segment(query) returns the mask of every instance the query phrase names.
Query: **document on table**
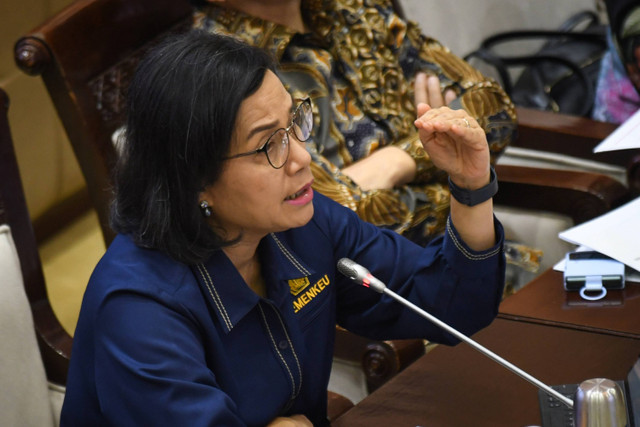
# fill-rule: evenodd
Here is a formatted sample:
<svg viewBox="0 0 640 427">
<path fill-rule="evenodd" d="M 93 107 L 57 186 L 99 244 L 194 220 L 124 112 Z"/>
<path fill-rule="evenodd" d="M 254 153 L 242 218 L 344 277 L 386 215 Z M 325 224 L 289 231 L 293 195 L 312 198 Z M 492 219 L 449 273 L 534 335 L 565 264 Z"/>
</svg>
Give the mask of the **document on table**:
<svg viewBox="0 0 640 427">
<path fill-rule="evenodd" d="M 582 245 L 608 256 L 621 262 L 635 270 L 640 270 L 640 197 L 620 207 L 594 219 L 559 233 L 559 237 L 564 240 L 577 245 Z"/>
<path fill-rule="evenodd" d="M 640 148 L 640 110 L 638 110 L 605 139 L 593 149 L 594 153 L 627 149 Z"/>
</svg>

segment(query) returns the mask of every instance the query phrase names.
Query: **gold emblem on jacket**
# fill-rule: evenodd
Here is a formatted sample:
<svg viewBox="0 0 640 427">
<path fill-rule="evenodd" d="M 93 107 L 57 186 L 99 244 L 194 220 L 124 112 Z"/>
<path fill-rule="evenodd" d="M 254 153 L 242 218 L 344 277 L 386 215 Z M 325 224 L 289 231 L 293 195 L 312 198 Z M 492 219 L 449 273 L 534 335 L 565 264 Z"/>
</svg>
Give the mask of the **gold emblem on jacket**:
<svg viewBox="0 0 640 427">
<path fill-rule="evenodd" d="M 291 294 L 295 296 L 297 295 L 305 288 L 310 284 L 308 277 L 303 277 L 301 278 L 288 280 L 288 282 L 290 289 Z"/>
</svg>

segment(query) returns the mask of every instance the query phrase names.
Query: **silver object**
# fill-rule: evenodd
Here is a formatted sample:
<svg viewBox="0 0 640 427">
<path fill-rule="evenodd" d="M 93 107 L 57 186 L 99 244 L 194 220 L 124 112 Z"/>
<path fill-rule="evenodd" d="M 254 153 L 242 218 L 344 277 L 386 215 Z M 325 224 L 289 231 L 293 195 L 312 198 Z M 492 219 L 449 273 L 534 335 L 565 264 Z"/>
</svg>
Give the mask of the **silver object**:
<svg viewBox="0 0 640 427">
<path fill-rule="evenodd" d="M 623 427 L 628 425 L 628 420 L 623 391 L 617 383 L 611 380 L 602 378 L 594 378 L 582 382 L 577 389 L 574 401 L 576 427 Z"/>
</svg>

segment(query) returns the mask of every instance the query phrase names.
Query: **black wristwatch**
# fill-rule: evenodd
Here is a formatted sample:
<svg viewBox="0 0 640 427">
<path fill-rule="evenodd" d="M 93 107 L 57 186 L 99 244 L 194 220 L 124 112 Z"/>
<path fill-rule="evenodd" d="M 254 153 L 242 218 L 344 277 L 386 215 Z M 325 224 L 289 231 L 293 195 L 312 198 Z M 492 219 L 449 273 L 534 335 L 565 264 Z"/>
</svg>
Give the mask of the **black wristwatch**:
<svg viewBox="0 0 640 427">
<path fill-rule="evenodd" d="M 498 186 L 497 177 L 494 168 L 490 166 L 490 182 L 485 186 L 476 190 L 470 190 L 459 187 L 453 183 L 450 176 L 448 180 L 451 194 L 458 202 L 468 206 L 474 206 L 490 199 L 498 192 Z"/>
</svg>

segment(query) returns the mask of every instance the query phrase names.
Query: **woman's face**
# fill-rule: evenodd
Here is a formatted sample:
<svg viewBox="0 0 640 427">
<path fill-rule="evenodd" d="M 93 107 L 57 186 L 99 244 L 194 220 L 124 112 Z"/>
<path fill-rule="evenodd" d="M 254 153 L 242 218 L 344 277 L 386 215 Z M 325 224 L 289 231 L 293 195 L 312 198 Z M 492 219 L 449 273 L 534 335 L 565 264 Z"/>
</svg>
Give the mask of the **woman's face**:
<svg viewBox="0 0 640 427">
<path fill-rule="evenodd" d="M 310 156 L 302 143 L 298 141 L 292 129 L 289 133 L 290 149 L 288 160 L 282 168 L 276 170 L 270 165 L 265 152 L 260 152 L 252 155 L 226 160 L 220 177 L 215 183 L 207 187 L 200 195 L 200 201 L 205 200 L 212 206 L 212 224 L 226 231 L 226 238 L 235 238 L 241 231 L 244 239 L 260 239 L 266 234 L 304 225 L 311 219 L 313 212 L 311 185 L 313 181 L 310 165 Z M 260 148 L 277 129 L 289 127 L 294 105 L 291 97 L 275 74 L 268 70 L 261 87 L 241 104 L 232 137 L 228 157 Z"/>
</svg>

